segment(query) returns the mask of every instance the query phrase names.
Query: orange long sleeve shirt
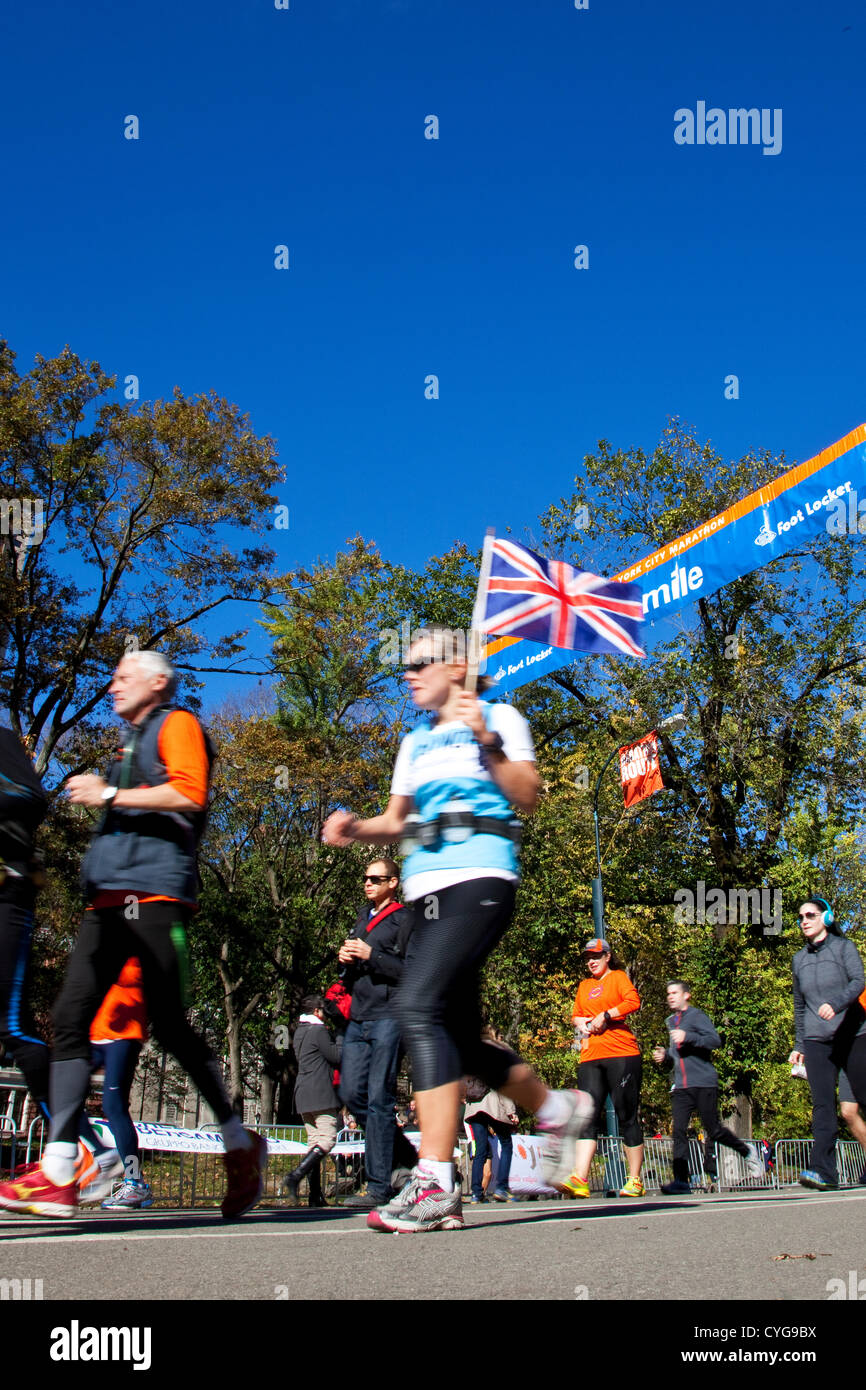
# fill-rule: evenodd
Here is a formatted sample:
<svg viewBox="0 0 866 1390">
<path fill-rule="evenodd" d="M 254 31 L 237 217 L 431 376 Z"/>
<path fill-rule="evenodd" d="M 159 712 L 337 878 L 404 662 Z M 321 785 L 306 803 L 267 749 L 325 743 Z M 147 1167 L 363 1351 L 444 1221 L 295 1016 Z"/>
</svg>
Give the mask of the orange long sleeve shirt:
<svg viewBox="0 0 866 1390">
<path fill-rule="evenodd" d="M 629 1026 L 622 1021 L 622 1017 L 640 1010 L 641 1001 L 637 991 L 624 970 L 610 970 L 600 979 L 588 978 L 579 985 L 572 1013 L 573 1018 L 591 1018 L 615 1007 L 620 1015 L 602 1033 L 591 1036 L 583 1042 L 580 1057 L 581 1062 L 598 1060 L 603 1058 L 640 1055 L 640 1048 Z"/>
</svg>

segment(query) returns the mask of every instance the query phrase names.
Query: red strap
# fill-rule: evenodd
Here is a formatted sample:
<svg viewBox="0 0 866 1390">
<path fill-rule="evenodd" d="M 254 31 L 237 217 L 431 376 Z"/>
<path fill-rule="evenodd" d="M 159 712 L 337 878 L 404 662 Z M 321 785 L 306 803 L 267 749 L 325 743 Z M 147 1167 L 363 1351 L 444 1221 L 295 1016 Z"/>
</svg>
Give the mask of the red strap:
<svg viewBox="0 0 866 1390">
<path fill-rule="evenodd" d="M 366 927 L 367 934 L 376 926 L 388 916 L 403 906 L 400 902 L 393 902 L 383 909 L 370 920 Z"/>
</svg>

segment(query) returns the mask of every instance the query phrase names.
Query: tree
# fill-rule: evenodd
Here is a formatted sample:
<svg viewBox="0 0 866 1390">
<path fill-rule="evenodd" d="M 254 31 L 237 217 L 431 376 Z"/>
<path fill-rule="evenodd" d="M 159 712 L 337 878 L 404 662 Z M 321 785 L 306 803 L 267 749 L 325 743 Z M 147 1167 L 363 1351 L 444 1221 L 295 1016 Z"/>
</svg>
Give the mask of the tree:
<svg viewBox="0 0 866 1390">
<path fill-rule="evenodd" d="M 224 537 L 224 526 L 264 532 L 276 499 L 268 491 L 282 476 L 271 439 L 257 438 L 238 408 L 213 394 L 187 398 L 176 388 L 172 399 L 128 408 L 106 398 L 116 383 L 96 363 L 84 364 L 68 347 L 53 360 L 37 356 L 32 371 L 20 377 L 9 344 L 0 340 L 0 451 L 9 504 L 33 503 L 28 534 L 9 525 L 0 556 L 0 699 L 14 728 L 34 752 L 40 773 L 57 753 L 67 774 L 93 765 L 105 743 L 105 731 L 97 717 L 115 665 L 125 650 L 159 647 L 187 672 L 214 669 L 208 661 L 235 663 L 242 650 L 242 629 L 205 637 L 203 620 L 230 601 L 257 601 L 268 594 L 271 551 L 259 546 L 236 551 Z"/>
</svg>

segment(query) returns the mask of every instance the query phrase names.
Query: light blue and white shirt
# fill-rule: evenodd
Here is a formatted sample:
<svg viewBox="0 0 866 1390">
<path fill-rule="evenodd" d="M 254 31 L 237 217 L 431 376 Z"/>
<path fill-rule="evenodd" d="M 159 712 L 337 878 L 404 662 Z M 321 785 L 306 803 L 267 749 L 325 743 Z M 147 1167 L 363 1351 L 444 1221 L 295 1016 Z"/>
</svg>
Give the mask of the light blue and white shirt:
<svg viewBox="0 0 866 1390">
<path fill-rule="evenodd" d="M 445 810 L 469 810 L 475 815 L 510 820 L 513 814 L 509 801 L 491 777 L 470 727 L 459 720 L 416 728 L 403 739 L 396 760 L 390 793 L 412 798 L 421 821 L 432 821 Z M 475 834 L 460 843 L 441 842 L 436 849 L 416 848 L 408 855 L 403 867 L 403 884 L 407 902 L 474 878 L 495 877 L 515 881 L 519 878 L 518 847 L 513 841 L 497 835 Z M 511 761 L 536 761 L 529 726 L 519 711 L 505 704 L 487 704 L 483 710 L 488 729 L 501 735 L 504 755 Z"/>
</svg>

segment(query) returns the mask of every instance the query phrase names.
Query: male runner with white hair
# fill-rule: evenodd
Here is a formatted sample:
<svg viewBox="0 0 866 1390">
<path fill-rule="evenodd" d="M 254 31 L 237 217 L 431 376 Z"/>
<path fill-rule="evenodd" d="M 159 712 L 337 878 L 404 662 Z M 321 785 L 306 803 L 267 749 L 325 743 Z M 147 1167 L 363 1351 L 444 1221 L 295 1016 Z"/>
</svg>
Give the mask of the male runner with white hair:
<svg viewBox="0 0 866 1390">
<path fill-rule="evenodd" d="M 211 761 L 204 732 L 195 715 L 166 703 L 175 689 L 175 670 L 161 653 L 141 651 L 127 654 L 119 663 L 110 686 L 116 713 L 129 724 L 129 734 L 106 778 L 87 774 L 70 778 L 67 787 L 72 803 L 104 810 L 81 868 L 87 907 L 53 1014 L 55 1035 L 50 1082 L 51 1131 L 41 1164 L 0 1186 L 0 1207 L 53 1217 L 72 1215 L 79 1202 L 76 1168 L 78 1119 L 87 1093 L 91 1071 L 90 1025 L 128 958 L 139 958 L 147 1010 L 157 1038 L 184 1068 L 216 1115 L 224 1139 L 228 1187 L 221 1209 L 227 1218 L 241 1215 L 259 1200 L 267 1158 L 267 1141 L 243 1127 L 227 1097 L 215 1056 L 186 1020 L 186 924 L 197 898 L 196 846 L 203 824 Z"/>
</svg>

